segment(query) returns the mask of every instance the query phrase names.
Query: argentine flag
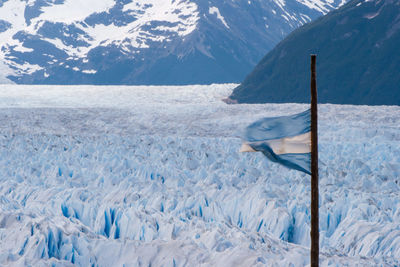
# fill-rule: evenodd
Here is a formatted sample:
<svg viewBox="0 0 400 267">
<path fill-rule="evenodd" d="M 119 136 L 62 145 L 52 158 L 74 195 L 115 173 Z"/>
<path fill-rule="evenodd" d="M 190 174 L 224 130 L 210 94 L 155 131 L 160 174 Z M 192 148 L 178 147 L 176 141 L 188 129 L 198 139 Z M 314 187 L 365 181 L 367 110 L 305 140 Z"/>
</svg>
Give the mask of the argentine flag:
<svg viewBox="0 0 400 267">
<path fill-rule="evenodd" d="M 246 128 L 245 135 L 245 140 L 239 152 L 254 152 L 259 151 L 272 161 L 279 163 L 289 168 L 301 171 L 311 175 L 311 111 L 308 110 L 301 113 L 288 116 L 268 118 L 261 119 L 253 123 Z"/>
</svg>

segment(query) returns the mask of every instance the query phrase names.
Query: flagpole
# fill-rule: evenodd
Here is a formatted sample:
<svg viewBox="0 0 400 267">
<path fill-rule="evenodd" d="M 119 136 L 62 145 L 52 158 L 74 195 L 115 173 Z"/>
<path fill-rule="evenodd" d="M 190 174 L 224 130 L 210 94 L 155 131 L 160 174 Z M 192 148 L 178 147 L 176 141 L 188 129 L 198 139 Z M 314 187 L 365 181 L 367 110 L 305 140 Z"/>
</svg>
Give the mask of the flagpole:
<svg viewBox="0 0 400 267">
<path fill-rule="evenodd" d="M 317 112 L 317 97 L 316 74 L 316 55 L 311 55 L 311 234 L 311 254 L 310 252 L 311 267 L 319 267 L 319 221 L 318 206 L 319 202 L 318 183 L 318 135 Z"/>
</svg>

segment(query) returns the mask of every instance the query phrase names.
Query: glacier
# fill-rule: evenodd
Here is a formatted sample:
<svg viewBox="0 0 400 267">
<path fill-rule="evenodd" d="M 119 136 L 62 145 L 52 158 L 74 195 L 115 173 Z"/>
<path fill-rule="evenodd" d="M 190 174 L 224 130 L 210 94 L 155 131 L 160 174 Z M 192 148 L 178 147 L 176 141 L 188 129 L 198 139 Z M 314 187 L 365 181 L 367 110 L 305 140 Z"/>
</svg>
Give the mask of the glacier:
<svg viewBox="0 0 400 267">
<path fill-rule="evenodd" d="M 310 177 L 268 161 L 261 153 L 239 153 L 243 131 L 248 124 L 262 117 L 294 114 L 306 109 L 307 104 L 287 104 L 227 105 L 221 100 L 231 94 L 235 84 L 222 84 L 182 86 L 41 86 L 7 84 L 0 87 L 0 266 L 305 266 L 309 265 L 310 197 Z M 321 266 L 400 266 L 400 249 L 400 110 L 400 106 L 360 106 L 321 104 L 319 110 L 320 200 L 320 230 Z"/>
</svg>

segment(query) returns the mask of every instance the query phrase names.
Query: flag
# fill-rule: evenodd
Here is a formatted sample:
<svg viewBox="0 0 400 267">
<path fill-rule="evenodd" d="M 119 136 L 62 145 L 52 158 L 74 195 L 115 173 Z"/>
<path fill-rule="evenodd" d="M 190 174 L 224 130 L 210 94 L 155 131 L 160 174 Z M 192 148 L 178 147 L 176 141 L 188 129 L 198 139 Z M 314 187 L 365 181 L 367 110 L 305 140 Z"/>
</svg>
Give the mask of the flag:
<svg viewBox="0 0 400 267">
<path fill-rule="evenodd" d="M 248 126 L 245 131 L 244 142 L 239 152 L 253 152 L 260 151 L 270 160 L 281 164 L 289 168 L 301 171 L 311 175 L 311 109 L 301 113 L 287 116 L 268 118 L 264 118 L 257 121 Z"/>
</svg>

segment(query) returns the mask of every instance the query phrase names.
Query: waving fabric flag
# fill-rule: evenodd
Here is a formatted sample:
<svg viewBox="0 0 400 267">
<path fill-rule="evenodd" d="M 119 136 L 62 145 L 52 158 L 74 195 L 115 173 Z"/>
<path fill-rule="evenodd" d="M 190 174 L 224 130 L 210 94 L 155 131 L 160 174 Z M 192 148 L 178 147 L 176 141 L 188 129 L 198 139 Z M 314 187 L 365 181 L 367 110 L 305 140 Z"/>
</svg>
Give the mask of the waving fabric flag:
<svg viewBox="0 0 400 267">
<path fill-rule="evenodd" d="M 254 152 L 259 151 L 272 161 L 279 163 L 289 168 L 301 171 L 311 175 L 311 111 L 308 110 L 301 113 L 289 116 L 269 118 L 264 118 L 253 123 L 246 128 L 245 137 L 245 142 L 241 147 L 240 152 Z"/>
</svg>

